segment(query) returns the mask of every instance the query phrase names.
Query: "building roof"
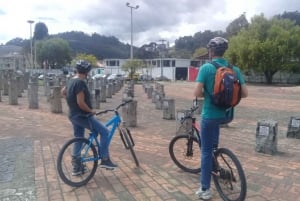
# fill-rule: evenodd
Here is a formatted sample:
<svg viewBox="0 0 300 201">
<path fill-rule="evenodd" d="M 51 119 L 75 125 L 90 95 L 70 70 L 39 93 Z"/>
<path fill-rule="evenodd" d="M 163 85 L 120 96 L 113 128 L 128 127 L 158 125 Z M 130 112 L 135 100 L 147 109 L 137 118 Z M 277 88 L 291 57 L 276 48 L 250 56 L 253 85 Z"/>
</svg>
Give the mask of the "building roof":
<svg viewBox="0 0 300 201">
<path fill-rule="evenodd" d="M 9 45 L 0 45 L 0 57 L 11 57 L 13 55 L 22 55 L 23 53 L 23 48 L 19 46 Z"/>
</svg>

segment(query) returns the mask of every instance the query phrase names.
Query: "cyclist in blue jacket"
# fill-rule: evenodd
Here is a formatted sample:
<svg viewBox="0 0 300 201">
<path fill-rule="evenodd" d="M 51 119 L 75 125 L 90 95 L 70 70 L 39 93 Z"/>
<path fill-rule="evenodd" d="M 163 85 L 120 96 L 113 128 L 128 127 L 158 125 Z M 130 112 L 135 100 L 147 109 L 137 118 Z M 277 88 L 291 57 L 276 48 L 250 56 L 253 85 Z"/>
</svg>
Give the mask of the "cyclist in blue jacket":
<svg viewBox="0 0 300 201">
<path fill-rule="evenodd" d="M 213 148 L 218 145 L 219 139 L 220 128 L 220 124 L 224 123 L 226 115 L 226 109 L 220 108 L 214 105 L 211 100 L 209 93 L 212 94 L 214 84 L 214 80 L 216 69 L 214 65 L 210 63 L 206 63 L 200 67 L 198 75 L 196 79 L 197 84 L 193 94 L 197 97 L 204 97 L 202 112 L 201 131 L 201 176 L 200 181 L 201 185 L 199 189 L 196 193 L 198 197 L 202 199 L 207 200 L 212 198 L 212 194 L 210 189 L 210 185 L 212 168 L 212 160 Z M 228 66 L 228 62 L 223 56 L 228 47 L 228 41 L 221 37 L 216 37 L 211 39 L 207 45 L 208 51 L 210 58 L 213 61 L 218 63 L 222 66 Z M 241 97 L 248 97 L 248 91 L 244 80 L 239 68 L 235 66 L 233 68 L 240 81 L 241 85 Z M 208 90 L 208 94 L 206 91 Z"/>
<path fill-rule="evenodd" d="M 67 86 L 62 89 L 62 95 L 65 95 L 69 109 L 69 118 L 73 126 L 74 133 L 74 137 L 84 137 L 84 132 L 86 128 L 91 130 L 92 128 L 98 132 L 101 136 L 100 145 L 100 152 L 101 162 L 100 167 L 109 169 L 113 169 L 117 166 L 110 160 L 107 140 L 109 132 L 107 128 L 100 121 L 95 118 L 94 114 L 96 113 L 92 108 L 90 93 L 88 89 L 87 85 L 85 81 L 89 72 L 91 69 L 91 64 L 84 60 L 79 60 L 76 64 L 76 73 L 74 77 L 68 81 Z M 81 144 L 75 144 L 73 149 L 72 162 L 73 168 L 72 175 L 76 176 L 80 174 L 85 171 L 85 166 L 81 165 L 78 159 L 78 149 L 80 149 Z"/>
</svg>

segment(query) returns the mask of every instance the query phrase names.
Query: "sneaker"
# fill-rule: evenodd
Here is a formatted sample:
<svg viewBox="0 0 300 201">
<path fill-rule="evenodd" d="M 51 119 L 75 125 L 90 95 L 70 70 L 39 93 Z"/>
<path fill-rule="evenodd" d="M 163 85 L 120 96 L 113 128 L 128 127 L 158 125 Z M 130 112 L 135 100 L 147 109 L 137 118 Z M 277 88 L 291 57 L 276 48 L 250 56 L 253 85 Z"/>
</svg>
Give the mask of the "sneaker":
<svg viewBox="0 0 300 201">
<path fill-rule="evenodd" d="M 83 174 L 87 172 L 88 172 L 88 170 L 86 166 L 82 164 L 81 167 L 77 166 L 78 167 L 73 167 L 72 174 L 72 176 L 78 176 Z"/>
<path fill-rule="evenodd" d="M 105 168 L 111 170 L 115 169 L 115 168 L 118 166 L 113 163 L 112 162 L 109 158 L 107 159 L 102 159 L 100 165 L 101 168 Z"/>
<path fill-rule="evenodd" d="M 195 194 L 199 197 L 198 198 L 205 200 L 208 200 L 212 198 L 212 194 L 210 190 L 211 189 L 208 189 L 204 191 L 203 192 L 202 188 L 201 186 Z"/>
</svg>

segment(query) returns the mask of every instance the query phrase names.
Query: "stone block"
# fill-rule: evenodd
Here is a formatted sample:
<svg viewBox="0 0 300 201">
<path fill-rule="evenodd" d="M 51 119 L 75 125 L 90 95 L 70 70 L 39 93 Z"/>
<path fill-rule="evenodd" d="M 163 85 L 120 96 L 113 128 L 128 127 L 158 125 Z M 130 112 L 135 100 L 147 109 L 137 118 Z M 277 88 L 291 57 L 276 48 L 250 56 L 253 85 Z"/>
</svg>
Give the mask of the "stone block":
<svg viewBox="0 0 300 201">
<path fill-rule="evenodd" d="M 274 155 L 277 151 L 277 142 L 278 126 L 278 122 L 271 120 L 262 120 L 257 123 L 256 134 L 256 146 L 255 150 L 262 153 Z"/>
<path fill-rule="evenodd" d="M 287 133 L 287 137 L 290 138 L 295 138 L 300 139 L 300 117 L 291 117 L 289 123 Z"/>
</svg>

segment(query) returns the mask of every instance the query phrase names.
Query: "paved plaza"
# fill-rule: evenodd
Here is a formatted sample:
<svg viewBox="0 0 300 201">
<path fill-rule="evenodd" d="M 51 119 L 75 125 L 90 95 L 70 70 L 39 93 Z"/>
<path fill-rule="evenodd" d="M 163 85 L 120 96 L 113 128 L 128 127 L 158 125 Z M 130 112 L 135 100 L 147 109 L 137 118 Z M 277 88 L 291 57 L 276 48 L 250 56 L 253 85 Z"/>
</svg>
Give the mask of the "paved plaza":
<svg viewBox="0 0 300 201">
<path fill-rule="evenodd" d="M 56 161 L 59 150 L 64 143 L 72 137 L 71 125 L 67 118 L 67 108 L 63 99 L 63 114 L 50 113 L 50 106 L 40 86 L 39 95 L 39 109 L 28 109 L 28 102 L 26 89 L 18 101 L 18 105 L 8 105 L 8 97 L 3 95 L 0 104 L 0 201 L 121 201 L 181 201 L 198 200 L 194 193 L 199 186 L 199 175 L 183 172 L 171 161 L 168 150 L 169 143 L 176 131 L 176 120 L 166 120 L 162 118 L 162 110 L 155 109 L 155 106 L 144 91 L 142 85 L 135 85 L 135 100 L 137 100 L 137 127 L 130 128 L 136 144 L 135 151 L 140 163 L 140 168 L 136 167 L 129 152 L 124 147 L 118 135 L 113 138 L 110 150 L 112 160 L 118 164 L 119 168 L 113 171 L 104 170 L 99 168 L 93 178 L 85 187 L 73 188 L 63 183 L 56 172 Z M 246 201 L 300 201 L 300 139 L 288 138 L 286 136 L 289 121 L 291 116 L 300 117 L 300 87 L 266 86 L 249 85 L 249 97 L 243 100 L 236 108 L 235 119 L 227 128 L 221 128 L 220 147 L 230 148 L 239 158 L 245 171 L 248 187 Z M 255 143 L 257 122 L 263 120 L 273 120 L 278 122 L 278 153 L 274 155 L 259 153 L 255 151 Z M 191 108 L 195 83 L 189 82 L 164 82 L 165 97 L 174 98 L 176 110 Z M 123 89 L 105 102 L 100 104 L 101 109 L 113 108 L 121 102 Z M 221 201 L 212 181 L 213 201 Z"/>
</svg>

